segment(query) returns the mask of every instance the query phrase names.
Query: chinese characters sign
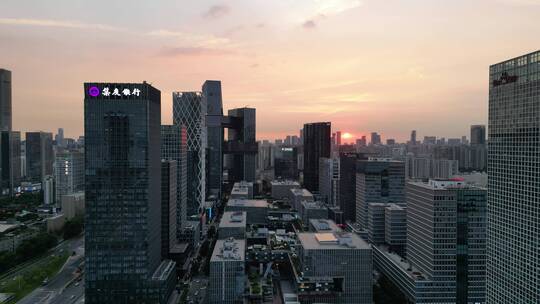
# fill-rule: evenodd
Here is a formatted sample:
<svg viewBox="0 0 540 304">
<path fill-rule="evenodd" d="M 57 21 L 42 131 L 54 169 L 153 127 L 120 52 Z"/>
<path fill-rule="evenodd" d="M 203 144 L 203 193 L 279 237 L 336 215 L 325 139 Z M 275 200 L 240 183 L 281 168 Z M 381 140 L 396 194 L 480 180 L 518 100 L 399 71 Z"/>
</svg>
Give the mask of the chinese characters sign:
<svg viewBox="0 0 540 304">
<path fill-rule="evenodd" d="M 95 85 L 92 85 L 88 87 L 87 93 L 89 97 L 97 97 L 101 96 L 106 97 L 127 97 L 134 96 L 139 97 L 141 94 L 141 90 L 138 88 L 129 87 L 121 86 L 107 86 L 99 87 Z"/>
</svg>

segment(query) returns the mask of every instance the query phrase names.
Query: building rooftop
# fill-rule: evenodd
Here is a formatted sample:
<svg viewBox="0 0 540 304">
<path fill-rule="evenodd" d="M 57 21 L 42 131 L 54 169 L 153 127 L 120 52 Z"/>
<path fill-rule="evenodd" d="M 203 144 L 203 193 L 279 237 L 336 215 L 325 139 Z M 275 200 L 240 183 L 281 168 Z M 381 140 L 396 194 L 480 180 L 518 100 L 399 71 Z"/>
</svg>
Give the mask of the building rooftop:
<svg viewBox="0 0 540 304">
<path fill-rule="evenodd" d="M 230 238 L 225 240 L 217 240 L 215 246 L 211 259 L 211 262 L 224 261 L 245 261 L 245 253 L 246 245 L 245 240 L 235 240 L 234 238 Z"/>
<path fill-rule="evenodd" d="M 394 210 L 403 211 L 407 209 L 405 206 L 401 206 L 394 203 L 391 203 L 385 208 L 389 210 Z"/>
<path fill-rule="evenodd" d="M 446 190 L 458 188 L 462 188 L 467 189 L 465 188 L 476 189 L 484 189 L 484 188 L 469 184 L 462 178 L 451 178 L 449 179 L 430 179 L 427 183 L 419 181 L 409 182 L 410 184 L 433 190 Z"/>
<path fill-rule="evenodd" d="M 277 185 L 275 186 L 280 185 L 296 186 L 300 187 L 300 186 L 299 182 L 292 180 L 275 180 L 270 182 L 272 186 Z"/>
<path fill-rule="evenodd" d="M 235 182 L 233 186 L 233 188 L 240 187 L 253 187 L 253 182 L 241 181 L 239 182 Z"/>
<path fill-rule="evenodd" d="M 230 199 L 227 203 L 227 207 L 251 207 L 256 208 L 254 207 L 261 208 L 268 208 L 269 206 L 268 202 L 265 200 L 245 199 Z"/>
<path fill-rule="evenodd" d="M 326 205 L 323 202 L 319 201 L 306 201 L 304 200 L 300 203 L 307 209 L 327 209 Z"/>
<path fill-rule="evenodd" d="M 246 195 L 246 197 L 249 193 L 249 189 L 246 187 L 234 187 L 231 191 L 231 195 L 235 194 L 238 195 Z"/>
<path fill-rule="evenodd" d="M 326 219 L 310 219 L 309 222 L 317 232 L 338 232 L 342 231 L 342 229 L 338 227 L 334 221 Z"/>
<path fill-rule="evenodd" d="M 246 225 L 247 212 L 236 211 L 226 211 L 228 212 L 224 212 L 221 221 L 219 225 L 219 228 L 224 228 L 245 227 Z"/>
<path fill-rule="evenodd" d="M 312 196 L 312 194 L 309 190 L 302 188 L 296 188 L 289 190 L 291 191 L 293 195 L 298 196 L 298 195 L 305 196 Z"/>
<path fill-rule="evenodd" d="M 299 233 L 298 238 L 301 244 L 304 249 L 341 249 L 345 250 L 350 249 L 371 249 L 370 245 L 355 234 L 351 233 L 341 232 L 326 232 L 322 233 L 320 232 L 318 233 Z"/>
</svg>

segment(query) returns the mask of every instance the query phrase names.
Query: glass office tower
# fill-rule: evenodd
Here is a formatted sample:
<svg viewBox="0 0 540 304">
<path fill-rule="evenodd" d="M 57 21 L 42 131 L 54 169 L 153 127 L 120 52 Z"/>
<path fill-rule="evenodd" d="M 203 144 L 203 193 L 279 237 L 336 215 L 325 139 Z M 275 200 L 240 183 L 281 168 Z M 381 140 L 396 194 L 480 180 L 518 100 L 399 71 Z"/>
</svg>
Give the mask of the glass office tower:
<svg viewBox="0 0 540 304">
<path fill-rule="evenodd" d="M 160 91 L 145 83 L 85 83 L 85 90 L 85 187 L 86 208 L 85 223 L 85 265 L 86 269 L 85 298 L 86 303 L 166 303 L 175 283 L 174 262 L 167 260 L 161 262 L 161 173 L 160 150 Z"/>
<path fill-rule="evenodd" d="M 206 147 L 207 143 L 206 134 L 206 107 L 205 100 L 200 92 L 173 92 L 173 119 L 174 125 L 181 125 L 186 128 L 187 144 L 187 176 L 189 176 L 187 183 L 187 208 L 186 212 L 188 216 L 194 215 L 198 214 L 202 205 L 205 201 L 206 171 Z"/>
<path fill-rule="evenodd" d="M 211 195 L 216 198 L 221 198 L 221 192 L 223 169 L 223 152 L 224 132 L 222 124 L 223 116 L 221 81 L 207 80 L 203 85 L 202 90 L 203 98 L 207 107 L 206 117 L 207 135 L 207 175 L 206 180 L 207 184 L 206 189 L 208 199 Z"/>
<path fill-rule="evenodd" d="M 490 66 L 489 100 L 488 185 L 488 221 L 487 302 L 491 304 L 502 303 L 540 303 L 540 297 L 540 117 L 540 50 Z"/>
<path fill-rule="evenodd" d="M 322 156 L 326 158 L 330 157 L 331 147 L 331 122 L 320 122 L 318 123 L 311 123 L 305 124 L 303 129 L 304 141 L 304 187 L 310 191 L 318 191 L 319 181 L 319 160 Z"/>
</svg>

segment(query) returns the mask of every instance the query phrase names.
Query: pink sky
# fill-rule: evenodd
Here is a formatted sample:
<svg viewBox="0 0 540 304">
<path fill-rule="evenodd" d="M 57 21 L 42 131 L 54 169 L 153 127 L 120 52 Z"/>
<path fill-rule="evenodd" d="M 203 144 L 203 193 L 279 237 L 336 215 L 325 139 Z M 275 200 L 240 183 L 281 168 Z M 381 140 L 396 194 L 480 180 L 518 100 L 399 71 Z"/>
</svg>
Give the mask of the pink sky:
<svg viewBox="0 0 540 304">
<path fill-rule="evenodd" d="M 162 123 L 172 123 L 171 92 L 198 90 L 206 78 L 222 80 L 225 109 L 242 106 L 257 107 L 258 138 L 272 138 L 297 133 L 305 122 L 332 121 L 333 129 L 357 135 L 378 131 L 385 138 L 407 139 L 412 128 L 418 130 L 418 138 L 428 135 L 455 137 L 468 134 L 470 124 L 487 124 L 488 68 L 490 64 L 536 50 L 540 47 L 540 0 L 409 1 L 387 0 L 294 0 L 166 1 L 138 3 L 134 1 L 78 0 L 45 1 L 3 0 L 0 4 L 0 66 L 13 71 L 13 96 L 14 128 L 22 131 L 64 128 L 67 136 L 77 136 L 83 134 L 83 100 L 82 83 L 86 81 L 150 82 L 162 91 Z"/>
</svg>

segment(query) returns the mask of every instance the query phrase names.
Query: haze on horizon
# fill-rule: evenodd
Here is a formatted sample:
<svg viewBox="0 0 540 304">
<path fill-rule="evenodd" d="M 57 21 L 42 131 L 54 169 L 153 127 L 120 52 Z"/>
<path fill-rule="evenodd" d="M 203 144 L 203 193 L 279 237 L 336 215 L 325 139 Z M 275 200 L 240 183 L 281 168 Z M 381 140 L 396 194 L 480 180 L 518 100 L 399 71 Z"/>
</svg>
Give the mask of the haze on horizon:
<svg viewBox="0 0 540 304">
<path fill-rule="evenodd" d="M 3 0 L 0 4 L 0 67 L 13 71 L 13 96 L 14 130 L 28 131 L 39 130 L 53 131 L 62 126 L 68 136 L 75 137 L 83 133 L 83 81 L 136 82 L 148 81 L 162 91 L 162 123 L 172 123 L 171 91 L 198 91 L 205 79 L 221 79 L 225 109 L 248 106 L 257 108 L 257 137 L 263 139 L 295 135 L 305 122 L 332 121 L 333 129 L 359 136 L 376 130 L 386 138 L 407 139 L 412 128 L 418 130 L 418 138 L 428 135 L 455 137 L 469 134 L 470 124 L 487 124 L 488 65 L 538 49 L 540 33 L 540 0 L 498 0 L 450 1 L 310 0 L 158 1 L 59 0 L 53 1 Z"/>
</svg>

